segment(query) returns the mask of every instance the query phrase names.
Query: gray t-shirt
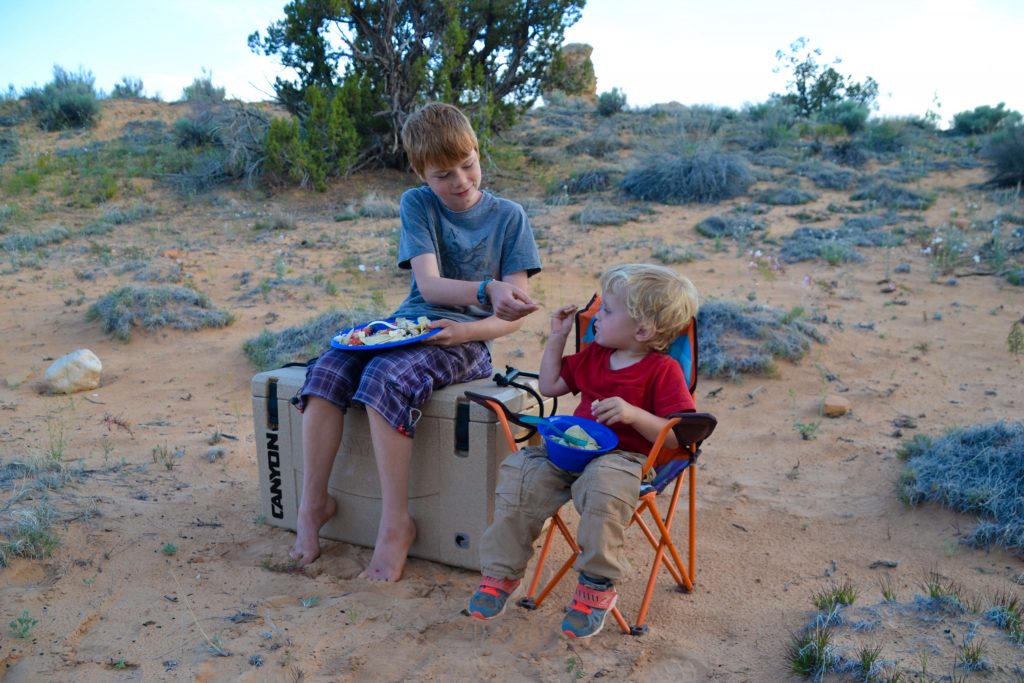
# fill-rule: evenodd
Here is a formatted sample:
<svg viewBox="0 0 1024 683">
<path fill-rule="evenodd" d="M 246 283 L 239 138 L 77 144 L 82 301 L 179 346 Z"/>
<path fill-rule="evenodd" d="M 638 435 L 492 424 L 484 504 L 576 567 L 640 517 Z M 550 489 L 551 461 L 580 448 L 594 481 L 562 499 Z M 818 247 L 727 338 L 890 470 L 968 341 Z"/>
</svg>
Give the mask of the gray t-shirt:
<svg viewBox="0 0 1024 683">
<path fill-rule="evenodd" d="M 480 200 L 474 207 L 462 212 L 454 212 L 447 208 L 427 185 L 405 191 L 401 199 L 401 227 L 398 260 L 399 268 L 410 269 L 413 257 L 428 253 L 436 254 L 440 275 L 446 278 L 469 281 L 481 281 L 488 277 L 499 279 L 508 274 L 524 271 L 531 276 L 541 271 L 541 263 L 528 218 L 520 205 L 484 191 Z M 486 318 L 494 314 L 490 306 L 447 306 L 431 304 L 424 299 L 413 274 L 409 293 L 394 315 L 413 316 L 425 315 L 433 319 L 442 318 L 465 322 Z"/>
</svg>

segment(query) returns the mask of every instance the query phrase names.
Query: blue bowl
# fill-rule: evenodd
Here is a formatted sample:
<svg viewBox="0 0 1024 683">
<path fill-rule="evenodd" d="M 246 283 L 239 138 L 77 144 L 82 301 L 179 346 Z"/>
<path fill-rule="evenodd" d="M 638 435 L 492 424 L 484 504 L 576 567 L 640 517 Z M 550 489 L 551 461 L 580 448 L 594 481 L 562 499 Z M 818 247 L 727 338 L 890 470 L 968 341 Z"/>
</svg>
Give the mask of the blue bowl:
<svg viewBox="0 0 1024 683">
<path fill-rule="evenodd" d="M 544 424 L 538 425 L 538 430 L 544 439 L 549 459 L 553 464 L 569 472 L 581 472 L 592 459 L 613 450 L 618 444 L 618 436 L 608 427 L 590 419 L 566 415 L 564 416 L 551 416 L 548 420 L 554 427 L 563 432 L 575 425 L 579 426 L 591 436 L 600 446 L 597 450 L 589 450 L 568 446 L 552 441 L 550 437 L 558 435 L 552 432 L 549 426 Z"/>
</svg>

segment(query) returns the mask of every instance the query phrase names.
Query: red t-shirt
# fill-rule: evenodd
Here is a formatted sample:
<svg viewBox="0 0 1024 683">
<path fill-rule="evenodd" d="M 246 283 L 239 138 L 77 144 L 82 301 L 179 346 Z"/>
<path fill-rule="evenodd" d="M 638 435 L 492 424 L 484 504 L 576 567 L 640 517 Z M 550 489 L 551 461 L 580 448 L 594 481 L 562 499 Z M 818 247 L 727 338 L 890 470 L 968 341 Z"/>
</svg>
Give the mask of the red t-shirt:
<svg viewBox="0 0 1024 683">
<path fill-rule="evenodd" d="M 664 353 L 650 352 L 638 362 L 618 370 L 613 370 L 610 365 L 611 350 L 596 343 L 590 344 L 581 352 L 563 358 L 560 375 L 573 394 L 581 394 L 580 404 L 574 412 L 575 416 L 592 419 L 591 404 L 594 400 L 616 396 L 663 419 L 674 412 L 695 410 L 695 404 L 680 366 L 672 357 Z M 647 455 L 653 444 L 631 426 L 621 423 L 608 425 L 618 436 L 620 449 Z"/>
</svg>

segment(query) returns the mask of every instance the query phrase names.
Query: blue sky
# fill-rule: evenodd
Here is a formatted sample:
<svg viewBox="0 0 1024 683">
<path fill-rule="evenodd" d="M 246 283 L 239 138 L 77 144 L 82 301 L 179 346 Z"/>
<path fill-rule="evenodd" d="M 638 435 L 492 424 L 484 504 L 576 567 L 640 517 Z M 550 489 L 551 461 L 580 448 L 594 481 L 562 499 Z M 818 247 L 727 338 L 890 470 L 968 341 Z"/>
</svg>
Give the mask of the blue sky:
<svg viewBox="0 0 1024 683">
<path fill-rule="evenodd" d="M 567 41 L 591 44 L 600 93 L 618 86 L 635 107 L 671 101 L 739 108 L 785 90 L 785 76 L 774 73 L 775 53 L 802 35 L 824 51 L 824 58 L 842 57 L 838 70 L 858 81 L 870 75 L 880 83 L 880 115 L 920 115 L 935 108 L 944 118 L 979 105 L 1005 102 L 1009 108 L 1024 112 L 1024 61 L 1016 50 L 1024 35 L 1024 3 L 1019 0 L 861 0 L 855 3 L 799 0 L 589 0 L 579 23 L 567 31 Z M 82 67 L 94 73 L 97 88 L 108 91 L 126 75 L 142 79 L 147 93 L 171 102 L 180 98 L 182 89 L 205 69 L 228 94 L 248 101 L 271 98 L 273 77 L 283 72 L 275 60 L 253 54 L 246 45 L 247 36 L 283 16 L 284 0 L 175 0 L 169 3 L 138 0 L 0 0 L 0 89 L 12 83 L 18 91 L 50 81 L 54 63 L 73 71 Z"/>
</svg>

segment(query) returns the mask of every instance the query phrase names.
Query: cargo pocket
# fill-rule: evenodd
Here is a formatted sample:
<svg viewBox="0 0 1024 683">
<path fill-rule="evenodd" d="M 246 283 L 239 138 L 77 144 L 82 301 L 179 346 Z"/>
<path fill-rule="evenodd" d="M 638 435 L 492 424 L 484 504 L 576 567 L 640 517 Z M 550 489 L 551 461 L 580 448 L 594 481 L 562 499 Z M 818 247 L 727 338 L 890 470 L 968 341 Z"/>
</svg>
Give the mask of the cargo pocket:
<svg viewBox="0 0 1024 683">
<path fill-rule="evenodd" d="M 592 462 L 573 485 L 573 499 L 575 507 L 581 516 L 585 514 L 600 516 L 614 521 L 624 526 L 628 523 L 638 501 L 641 479 L 642 465 L 626 458 L 609 453 Z"/>
</svg>

